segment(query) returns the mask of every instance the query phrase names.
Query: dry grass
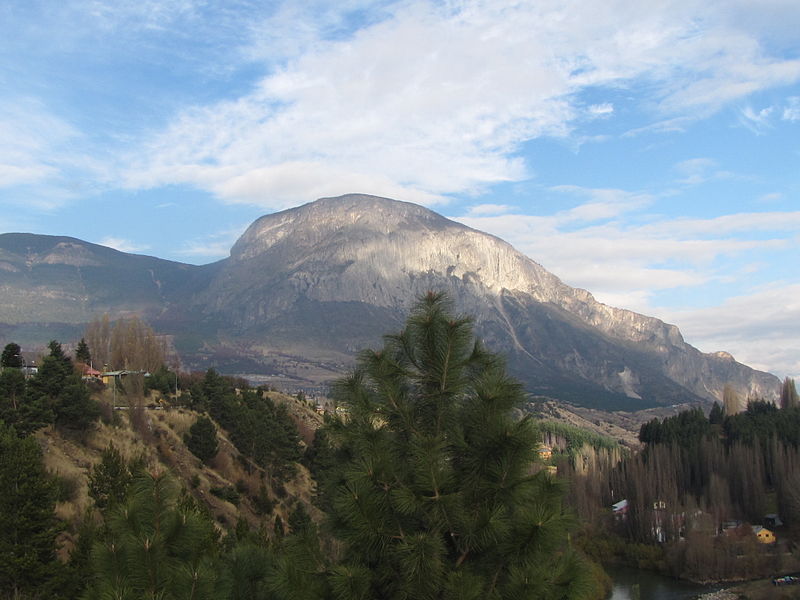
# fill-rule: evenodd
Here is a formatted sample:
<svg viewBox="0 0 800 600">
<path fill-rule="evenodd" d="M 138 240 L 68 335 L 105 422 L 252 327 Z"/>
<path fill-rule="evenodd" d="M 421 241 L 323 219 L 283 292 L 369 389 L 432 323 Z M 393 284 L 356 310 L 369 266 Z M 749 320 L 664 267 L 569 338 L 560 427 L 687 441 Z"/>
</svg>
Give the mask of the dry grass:
<svg viewBox="0 0 800 600">
<path fill-rule="evenodd" d="M 93 503 L 88 494 L 88 477 L 94 465 L 99 462 L 103 451 L 112 443 L 127 460 L 143 457 L 148 470 L 155 472 L 168 469 L 195 499 L 207 508 L 216 521 L 232 528 L 241 516 L 256 530 L 261 529 L 271 533 L 276 515 L 286 523 L 289 515 L 298 502 L 304 504 L 311 517 L 317 521 L 322 517 L 320 511 L 312 505 L 313 482 L 307 469 L 299 465 L 292 480 L 284 483 L 287 494 L 280 499 L 271 489 L 263 470 L 240 456 L 223 431 L 219 429 L 219 452 L 210 465 L 203 465 L 185 446 L 184 437 L 200 414 L 187 409 L 178 408 L 159 411 L 143 410 L 134 415 L 128 410 L 113 411 L 117 426 L 99 421 L 78 440 L 61 434 L 52 427 L 38 433 L 37 437 L 43 449 L 45 466 L 51 472 L 75 482 L 75 493 L 71 499 L 56 506 L 56 516 L 74 525 L 91 516 Z M 321 417 L 305 404 L 293 397 L 270 392 L 273 400 L 285 404 L 296 423 L 310 436 L 322 423 Z M 263 486 L 269 491 L 269 497 L 276 504 L 271 515 L 259 515 L 253 501 Z M 211 488 L 238 487 L 241 491 L 240 503 L 236 506 L 212 494 Z M 62 537 L 62 548 L 70 548 L 74 535 L 74 528 Z"/>
</svg>

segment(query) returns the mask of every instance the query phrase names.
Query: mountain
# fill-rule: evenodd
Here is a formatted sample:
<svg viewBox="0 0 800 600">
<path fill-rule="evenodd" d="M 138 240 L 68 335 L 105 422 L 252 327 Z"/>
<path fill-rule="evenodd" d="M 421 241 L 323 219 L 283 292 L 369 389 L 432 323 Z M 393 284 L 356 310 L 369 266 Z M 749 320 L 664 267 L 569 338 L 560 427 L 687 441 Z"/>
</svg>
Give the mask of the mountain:
<svg viewBox="0 0 800 600">
<path fill-rule="evenodd" d="M 659 320 L 598 303 L 589 292 L 569 286 L 500 239 L 449 220 L 429 210 L 413 204 L 361 194 L 324 199 L 257 219 L 233 246 L 230 257 L 212 265 L 195 267 L 153 258 L 129 255 L 69 238 L 7 234 L 0 239 L 0 323 L 18 324 L 28 321 L 80 323 L 98 312 L 143 314 L 161 330 L 176 335 L 176 343 L 191 364 L 202 365 L 223 357 L 231 367 L 269 374 L 287 370 L 287 356 L 293 359 L 294 376 L 315 380 L 330 377 L 349 363 L 358 349 L 379 344 L 382 333 L 398 329 L 415 298 L 429 290 L 446 290 L 460 311 L 474 316 L 478 333 L 492 350 L 506 354 L 510 369 L 532 393 L 588 405 L 630 409 L 718 398 L 726 382 L 745 395 L 775 396 L 779 380 L 738 363 L 725 353 L 705 354 L 685 343 L 678 329 Z M 35 299 L 35 310 L 25 299 Z"/>
</svg>

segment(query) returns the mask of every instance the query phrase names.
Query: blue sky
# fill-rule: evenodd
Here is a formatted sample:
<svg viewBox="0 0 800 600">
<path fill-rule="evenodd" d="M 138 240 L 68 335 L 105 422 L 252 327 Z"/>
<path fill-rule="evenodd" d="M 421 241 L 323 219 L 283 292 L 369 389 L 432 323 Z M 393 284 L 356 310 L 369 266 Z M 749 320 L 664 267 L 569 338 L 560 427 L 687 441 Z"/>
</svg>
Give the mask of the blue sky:
<svg viewBox="0 0 800 600">
<path fill-rule="evenodd" d="M 32 0 L 0 4 L 0 230 L 69 235 L 124 250 L 200 264 L 223 258 L 238 235 L 258 216 L 327 196 L 359 191 L 422 203 L 447 216 L 506 239 L 569 284 L 587 289 L 603 302 L 656 316 L 679 325 L 687 340 L 705 351 L 728 350 L 740 361 L 781 375 L 800 376 L 800 4 L 794 0 L 662 1 L 656 2 L 569 0 L 520 1 L 382 2 L 363 0 L 285 2 L 176 0 Z"/>
</svg>

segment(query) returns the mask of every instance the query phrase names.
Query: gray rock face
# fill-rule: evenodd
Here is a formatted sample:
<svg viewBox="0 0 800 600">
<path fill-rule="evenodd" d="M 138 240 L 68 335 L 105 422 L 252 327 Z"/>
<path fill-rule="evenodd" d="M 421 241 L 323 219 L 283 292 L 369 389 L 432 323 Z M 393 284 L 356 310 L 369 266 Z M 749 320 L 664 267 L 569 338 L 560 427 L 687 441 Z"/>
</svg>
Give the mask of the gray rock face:
<svg viewBox="0 0 800 600">
<path fill-rule="evenodd" d="M 314 344 L 346 351 L 376 343 L 381 332 L 398 326 L 414 298 L 430 290 L 446 290 L 462 311 L 475 315 L 478 331 L 491 347 L 508 354 L 510 366 L 532 391 L 578 401 L 632 406 L 717 398 L 725 383 L 732 383 L 743 394 L 774 396 L 779 381 L 719 355 L 706 355 L 685 343 L 678 329 L 657 319 L 598 303 L 586 290 L 572 288 L 502 240 L 454 222 L 416 205 L 361 194 L 323 199 L 307 205 L 260 218 L 242 235 L 206 292 L 198 297 L 197 307 L 209 317 L 225 322 L 235 332 L 259 331 L 280 341 L 287 336 L 314 340 Z M 338 322 L 336 335 L 326 328 L 322 337 L 317 328 L 320 313 Z"/>
<path fill-rule="evenodd" d="M 318 201 L 256 220 L 235 244 L 228 259 L 201 268 L 144 257 L 134 257 L 67 238 L 29 237 L 25 253 L 0 239 L 0 322 L 19 322 L 21 312 L 12 299 L 20 289 L 33 291 L 32 280 L 45 281 L 43 268 L 56 268 L 60 276 L 35 290 L 53 296 L 49 305 L 75 322 L 100 309 L 115 313 L 135 311 L 144 314 L 161 330 L 173 334 L 191 363 L 192 353 L 218 344 L 256 360 L 272 349 L 320 361 L 326 357 L 351 355 L 363 347 L 379 345 L 381 334 L 398 329 L 414 299 L 430 290 L 446 290 L 460 311 L 474 315 L 477 331 L 491 349 L 507 354 L 509 366 L 531 392 L 587 405 L 626 409 L 718 398 L 725 383 L 732 384 L 743 395 L 775 396 L 779 383 L 776 377 L 742 366 L 725 353 L 704 354 L 685 343 L 678 329 L 659 320 L 599 303 L 585 290 L 572 288 L 500 239 L 469 228 L 417 205 L 365 195 L 350 195 Z M 116 292 L 131 281 L 140 282 L 138 294 Z"/>
</svg>

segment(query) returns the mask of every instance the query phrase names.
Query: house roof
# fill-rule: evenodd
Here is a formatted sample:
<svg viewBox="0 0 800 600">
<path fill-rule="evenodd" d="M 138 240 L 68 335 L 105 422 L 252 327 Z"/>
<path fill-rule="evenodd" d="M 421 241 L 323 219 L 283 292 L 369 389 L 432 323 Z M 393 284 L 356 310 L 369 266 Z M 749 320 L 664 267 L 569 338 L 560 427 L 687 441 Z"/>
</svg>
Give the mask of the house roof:
<svg viewBox="0 0 800 600">
<path fill-rule="evenodd" d="M 762 526 L 753 526 L 752 528 L 754 533 L 757 535 L 763 531 L 767 534 L 772 534 L 772 531 Z"/>
<path fill-rule="evenodd" d="M 624 499 L 612 505 L 612 508 L 615 512 L 627 509 L 628 503 L 627 499 Z"/>
</svg>

